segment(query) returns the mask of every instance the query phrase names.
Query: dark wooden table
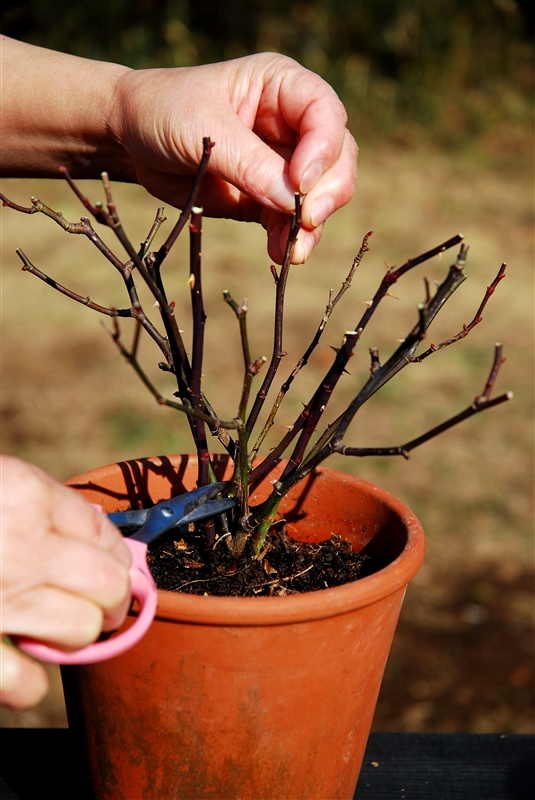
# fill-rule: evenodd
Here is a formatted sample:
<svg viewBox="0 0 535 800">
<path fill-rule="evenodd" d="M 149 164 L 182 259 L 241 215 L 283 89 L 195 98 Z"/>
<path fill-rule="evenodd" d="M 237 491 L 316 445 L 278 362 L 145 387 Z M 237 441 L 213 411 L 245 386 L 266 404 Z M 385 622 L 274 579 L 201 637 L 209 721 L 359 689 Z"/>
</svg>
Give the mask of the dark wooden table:
<svg viewBox="0 0 535 800">
<path fill-rule="evenodd" d="M 354 800 L 533 800 L 535 796 L 535 735 L 468 734 L 371 733 Z M 58 800 L 92 800 L 84 781 L 82 768 L 77 758 L 67 729 L 5 729 L 0 729 L 1 776 L 0 800 L 36 800 L 48 796 Z M 281 800 L 275 797 L 261 800 Z M 313 800 L 333 800 L 327 797 Z"/>
</svg>

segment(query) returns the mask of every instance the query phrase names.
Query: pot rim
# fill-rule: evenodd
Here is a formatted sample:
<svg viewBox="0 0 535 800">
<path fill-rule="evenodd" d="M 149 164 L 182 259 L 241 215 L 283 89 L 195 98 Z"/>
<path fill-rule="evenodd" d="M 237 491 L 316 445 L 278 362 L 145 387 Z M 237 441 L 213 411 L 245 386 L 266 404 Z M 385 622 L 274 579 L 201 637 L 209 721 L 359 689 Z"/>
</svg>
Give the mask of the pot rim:
<svg viewBox="0 0 535 800">
<path fill-rule="evenodd" d="M 280 597 L 221 597 L 210 595 L 195 595 L 159 590 L 156 619 L 179 619 L 185 622 L 231 626 L 279 625 L 317 620 L 345 613 L 375 603 L 405 587 L 418 571 L 421 565 L 425 550 L 425 539 L 421 524 L 415 515 L 399 500 L 385 490 L 379 489 L 382 501 L 401 519 L 407 531 L 407 541 L 403 550 L 396 559 L 376 573 L 338 587 Z M 379 487 L 357 478 L 363 489 L 376 493 Z M 334 470 L 328 472 L 346 475 Z"/>
<path fill-rule="evenodd" d="M 279 625 L 318 620 L 345 613 L 375 603 L 407 586 L 421 566 L 425 550 L 425 538 L 421 524 L 413 512 L 400 500 L 386 490 L 362 479 L 337 470 L 321 466 L 316 469 L 316 475 L 334 479 L 352 485 L 364 494 L 380 496 L 381 503 L 399 518 L 407 533 L 407 541 L 399 556 L 377 572 L 353 582 L 336 587 L 311 592 L 280 597 L 222 597 L 211 595 L 196 595 L 158 590 L 158 603 L 156 619 L 197 624 L 242 627 Z M 89 476 L 98 473 L 102 474 L 117 469 L 118 464 L 110 464 L 71 478 L 66 483 L 74 488 L 81 488 L 91 482 Z"/>
</svg>

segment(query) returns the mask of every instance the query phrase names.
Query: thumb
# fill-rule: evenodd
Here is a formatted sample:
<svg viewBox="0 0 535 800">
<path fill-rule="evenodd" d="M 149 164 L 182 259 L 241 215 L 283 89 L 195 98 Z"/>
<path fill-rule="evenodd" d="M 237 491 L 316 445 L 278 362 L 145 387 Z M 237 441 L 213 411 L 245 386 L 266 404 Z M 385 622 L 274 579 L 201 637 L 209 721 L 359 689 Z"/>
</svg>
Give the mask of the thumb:
<svg viewBox="0 0 535 800">
<path fill-rule="evenodd" d="M 11 708 L 21 710 L 30 708 L 38 704 L 44 697 L 48 690 L 48 678 L 45 670 L 39 663 L 24 655 L 12 645 L 3 640 L 0 644 L 0 703 Z"/>
</svg>

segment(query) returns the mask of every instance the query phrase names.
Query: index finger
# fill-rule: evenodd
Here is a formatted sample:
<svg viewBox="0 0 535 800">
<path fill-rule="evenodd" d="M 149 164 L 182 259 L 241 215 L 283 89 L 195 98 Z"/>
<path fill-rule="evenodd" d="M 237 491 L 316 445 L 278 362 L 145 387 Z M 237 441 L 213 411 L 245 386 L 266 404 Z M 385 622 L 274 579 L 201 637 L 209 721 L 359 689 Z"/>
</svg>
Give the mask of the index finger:
<svg viewBox="0 0 535 800">
<path fill-rule="evenodd" d="M 130 552 L 126 546 L 119 531 L 105 516 L 97 511 L 72 489 L 61 484 L 37 467 L 14 457 L 3 455 L 2 460 L 2 505 L 3 523 L 22 530 L 18 537 L 25 531 L 36 532 L 50 527 L 55 533 L 87 542 L 110 552 L 126 566 L 130 564 Z"/>
<path fill-rule="evenodd" d="M 123 537 L 119 531 L 109 520 L 106 515 L 98 511 L 72 489 L 55 483 L 53 490 L 53 504 L 50 509 L 50 517 L 52 525 L 58 534 L 85 541 L 111 553 L 128 567 L 131 560 L 130 552 L 124 542 Z"/>
<path fill-rule="evenodd" d="M 290 179 L 303 195 L 308 193 L 326 171 L 338 161 L 342 153 L 346 132 L 347 114 L 343 105 L 330 85 L 313 73 L 301 68 L 299 70 L 285 74 L 279 88 L 280 109 L 286 121 L 298 134 L 298 142 L 290 162 Z"/>
</svg>

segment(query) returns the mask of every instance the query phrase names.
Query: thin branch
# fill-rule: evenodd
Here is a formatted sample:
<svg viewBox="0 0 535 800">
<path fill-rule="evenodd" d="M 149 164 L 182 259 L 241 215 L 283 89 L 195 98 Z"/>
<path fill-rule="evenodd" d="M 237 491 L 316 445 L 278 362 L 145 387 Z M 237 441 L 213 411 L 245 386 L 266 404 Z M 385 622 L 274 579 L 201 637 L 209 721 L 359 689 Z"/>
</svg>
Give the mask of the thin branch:
<svg viewBox="0 0 535 800">
<path fill-rule="evenodd" d="M 176 224 L 167 239 L 158 252 L 158 260 L 160 265 L 165 258 L 184 227 L 196 203 L 197 197 L 207 170 L 212 148 L 215 146 L 215 142 L 211 141 L 210 137 L 203 137 L 203 152 L 189 196 Z"/>
<path fill-rule="evenodd" d="M 131 350 L 132 357 L 137 361 L 137 354 L 140 340 L 141 336 L 142 326 L 139 320 L 140 319 L 136 319 L 136 324 L 135 324 L 133 340 Z"/>
<path fill-rule="evenodd" d="M 332 366 L 313 396 L 302 413 L 302 416 L 307 416 L 297 443 L 280 479 L 282 483 L 302 462 L 310 440 L 323 414 L 335 388 L 341 376 L 346 370 L 347 364 L 360 337 L 362 330 L 346 332 L 342 345 L 337 352 Z"/>
<path fill-rule="evenodd" d="M 166 358 L 170 358 L 170 352 L 167 340 L 163 337 L 144 313 L 139 303 L 135 289 L 130 292 L 133 303 L 131 309 L 119 309 L 102 306 L 94 302 L 87 296 L 82 296 L 62 285 L 36 267 L 20 248 L 16 252 L 23 263 L 23 270 L 31 273 L 64 295 L 98 312 L 109 316 L 132 317 L 139 319 L 144 328 L 158 346 Z M 83 227 L 79 232 L 85 233 L 85 224 Z"/>
<path fill-rule="evenodd" d="M 384 385 L 411 362 L 415 351 L 421 341 L 422 329 L 427 330 L 439 312 L 457 289 L 466 279 L 464 269 L 468 247 L 462 243 L 456 261 L 450 266 L 447 276 L 423 310 L 419 308 L 419 318 L 416 324 L 383 366 L 376 370 L 370 377 L 365 385 L 350 404 L 342 416 L 342 420 L 336 432 L 336 438 L 342 438 L 358 410 L 364 403 Z"/>
<path fill-rule="evenodd" d="M 480 412 L 509 400 L 514 396 L 511 391 L 491 400 L 491 394 L 501 366 L 506 361 L 503 357 L 503 348 L 502 344 L 496 344 L 493 362 L 489 376 L 482 393 L 475 398 L 471 406 L 417 438 L 397 447 L 375 448 L 356 448 L 347 446 L 341 441 L 334 442 L 333 451 L 342 455 L 363 457 L 367 456 L 400 455 L 408 459 L 410 451 L 463 421 Z"/>
<path fill-rule="evenodd" d="M 388 292 L 391 286 L 395 283 L 406 273 L 418 265 L 443 252 L 461 242 L 464 237 L 462 234 L 458 234 L 440 245 L 412 259 L 408 259 L 403 265 L 398 268 L 389 268 L 382 281 L 373 299 L 370 303 L 366 311 L 354 328 L 364 330 L 377 308 L 382 299 Z"/>
<path fill-rule="evenodd" d="M 228 290 L 223 290 L 223 298 L 233 311 L 239 323 L 241 345 L 244 369 L 244 374 L 238 416 L 245 421 L 246 412 L 253 378 L 257 371 L 251 361 L 250 351 L 247 328 L 247 313 L 248 309 L 246 300 L 240 305 L 234 300 Z"/>
<path fill-rule="evenodd" d="M 61 165 L 60 164 L 59 170 L 72 190 L 81 202 L 100 224 L 108 225 L 108 215 L 104 210 L 101 203 L 93 205 L 87 197 L 81 191 L 70 175 L 67 168 Z"/>
<path fill-rule="evenodd" d="M 498 375 L 501 366 L 506 360 L 503 356 L 503 345 L 499 343 L 496 343 L 495 348 L 494 360 L 483 392 L 476 398 L 475 402 L 480 405 L 481 405 L 489 401 L 491 393 Z"/>
<path fill-rule="evenodd" d="M 355 258 L 349 272 L 336 296 L 332 298 L 332 290 L 330 290 L 329 299 L 322 319 L 309 346 L 292 371 L 290 375 L 282 386 L 274 402 L 267 420 L 250 454 L 250 463 L 254 460 L 269 430 L 272 426 L 279 408 L 294 379 L 299 372 L 307 363 L 312 353 L 317 346 L 332 312 L 344 294 L 350 287 L 355 271 L 360 264 L 365 253 L 369 251 L 368 241 L 374 232 L 370 231 L 365 236 L 358 254 Z"/>
<path fill-rule="evenodd" d="M 285 494 L 317 465 L 334 452 L 333 442 L 340 440 L 360 407 L 382 386 L 409 363 L 420 341 L 422 326 L 422 316 L 420 313 L 418 322 L 388 361 L 373 373 L 361 390 L 338 419 L 336 428 L 330 426 L 328 439 L 322 434 L 323 447 L 313 447 L 313 455 L 305 456 L 305 448 L 309 441 L 337 382 L 344 370 L 362 331 L 352 331 L 347 334 L 341 348 L 337 352 L 334 362 L 319 388 L 298 419 L 298 423 L 303 430 L 297 444 L 278 484 L 281 489 L 274 489 L 271 497 L 265 504 L 279 502 L 281 494 Z M 429 325 L 446 302 L 466 278 L 464 271 L 467 247 L 462 244 L 455 263 L 450 266 L 448 274 L 425 310 L 425 328 Z M 280 447 L 267 456 L 253 472 L 251 482 L 258 480 L 266 468 L 271 469 L 282 455 Z M 405 264 L 398 270 L 403 274 L 409 269 L 411 264 L 419 263 L 431 254 L 441 252 L 445 245 L 441 246 Z M 377 304 L 387 293 L 387 286 Z"/>
<path fill-rule="evenodd" d="M 505 277 L 506 263 L 503 262 L 493 282 L 487 289 L 484 297 L 473 319 L 468 325 L 464 325 L 461 331 L 455 336 L 437 345 L 432 344 L 425 352 L 418 356 L 415 356 L 412 360 L 419 363 L 423 361 L 433 353 L 438 351 L 464 338 L 470 333 L 472 329 L 482 321 L 482 314 L 488 302 L 494 293 L 501 280 Z"/>
<path fill-rule="evenodd" d="M 164 209 L 163 207 L 158 207 L 155 219 L 145 240 L 140 246 L 139 255 L 143 260 L 147 255 L 154 239 L 161 225 L 168 219 L 163 215 Z"/>
<path fill-rule="evenodd" d="M 112 229 L 121 243 L 158 304 L 165 329 L 169 346 L 170 355 L 169 359 L 174 371 L 180 396 L 185 400 L 191 371 L 185 348 L 174 314 L 174 304 L 168 302 L 155 277 L 147 267 L 138 254 L 127 236 L 120 221 L 112 195 L 107 172 L 102 172 L 101 177 L 108 204 L 108 224 Z"/>
<path fill-rule="evenodd" d="M 80 235 L 85 235 L 115 268 L 125 277 L 126 266 L 103 241 L 98 235 L 87 217 L 82 217 L 79 222 L 73 223 L 66 220 L 62 213 L 55 211 L 42 202 L 36 197 L 31 196 L 32 208 L 26 208 L 13 203 L 7 199 L 4 195 L 0 195 L 3 201 L 3 205 L 13 208 L 18 211 L 29 214 L 37 213 L 41 213 L 56 222 L 62 229 L 71 234 Z"/>
<path fill-rule="evenodd" d="M 251 359 L 247 327 L 247 313 L 248 309 L 246 300 L 240 305 L 233 299 L 228 290 L 224 290 L 223 295 L 225 301 L 232 308 L 239 323 L 244 370 L 244 376 L 242 386 L 242 392 L 239 406 L 238 417 L 245 422 L 248 402 L 253 379 L 267 359 L 263 357 L 252 363 Z M 245 426 L 238 432 L 238 445 L 235 453 L 236 457 L 233 478 L 241 501 L 240 506 L 240 516 L 244 521 L 248 515 L 249 503 L 249 479 L 248 436 Z"/>
<path fill-rule="evenodd" d="M 280 458 L 291 440 L 300 432 L 300 437 L 284 472 L 284 480 L 287 484 L 291 473 L 295 472 L 296 482 L 300 479 L 306 449 L 336 385 L 344 371 L 365 326 L 390 288 L 398 279 L 412 268 L 461 241 L 463 237 L 459 235 L 407 262 L 397 269 L 389 268 L 369 306 L 359 322 L 359 327 L 346 333 L 342 346 L 338 349 L 333 363 L 322 382 L 292 428 L 282 441 L 253 472 L 251 482 L 257 482 Z M 374 373 L 340 419 L 339 427 L 345 431 L 361 405 L 408 363 L 420 341 L 423 317 L 420 313 L 418 323 L 385 365 Z M 451 268 L 447 277 L 426 309 L 426 328 L 430 324 L 442 306 L 465 278 L 463 270 L 467 249 L 463 244 L 455 263 Z M 321 461 L 330 454 L 326 444 L 323 449 L 315 454 L 314 461 Z"/>
<path fill-rule="evenodd" d="M 23 262 L 22 270 L 31 273 L 50 286 L 62 294 L 98 312 L 113 317 L 132 317 L 133 313 L 132 309 L 118 309 L 110 307 L 104 307 L 92 301 L 89 296 L 83 296 L 65 287 L 37 268 L 31 262 L 21 249 L 17 249 L 16 253 Z"/>
<path fill-rule="evenodd" d="M 397 447 L 375 448 L 361 448 L 349 447 L 340 441 L 336 441 L 332 451 L 342 455 L 363 457 L 370 456 L 385 456 L 400 455 L 408 459 L 410 451 L 470 417 L 482 411 L 509 400 L 513 397 L 512 392 L 508 392 L 496 398 L 483 403 L 474 402 L 470 407 L 419 437 Z"/>
<path fill-rule="evenodd" d="M 189 399 L 193 408 L 198 411 L 202 410 L 201 387 L 204 347 L 204 339 L 206 315 L 204 309 L 202 289 L 201 266 L 202 208 L 193 206 L 190 224 L 190 276 L 191 302 L 193 325 L 193 333 L 191 367 L 191 375 L 189 385 Z M 204 425 L 200 417 L 195 417 L 193 427 L 193 433 L 198 455 L 198 486 L 206 485 L 209 481 L 209 462 L 210 458 Z"/>
<path fill-rule="evenodd" d="M 224 420 L 220 420 L 195 409 L 188 405 L 175 402 L 164 397 L 158 390 L 150 380 L 140 365 L 134 352 L 128 350 L 121 341 L 120 336 L 120 330 L 116 318 L 114 318 L 114 326 L 113 330 L 109 329 L 106 325 L 102 325 L 112 339 L 127 362 L 131 365 L 146 387 L 156 400 L 159 405 L 171 407 L 184 413 L 189 417 L 198 419 L 205 423 L 215 431 L 218 427 L 230 430 L 236 430 L 243 426 L 242 421 L 237 419 L 228 421 Z"/>
<path fill-rule="evenodd" d="M 283 319 L 285 291 L 292 258 L 301 224 L 301 204 L 300 195 L 295 193 L 295 210 L 292 215 L 288 239 L 281 269 L 276 281 L 275 319 L 273 348 L 271 360 L 261 387 L 258 393 L 247 421 L 247 435 L 250 436 L 265 401 L 281 360 L 286 354 L 282 348 Z"/>
<path fill-rule="evenodd" d="M 110 214 L 110 207 L 107 212 L 99 201 L 94 206 L 87 196 L 82 193 L 78 186 L 72 178 L 67 168 L 60 165 L 59 170 L 74 193 L 82 203 L 94 217 L 98 222 L 109 227 L 113 228 L 118 220 L 115 204 L 112 199 L 107 173 L 102 173 L 105 177 L 103 181 L 105 192 L 109 205 L 114 212 Z M 156 217 L 149 233 L 145 241 L 140 246 L 139 257 L 144 258 L 160 226 L 166 219 L 163 215 L 164 207 L 160 207 L 157 211 Z"/>
<path fill-rule="evenodd" d="M 30 215 L 36 213 L 40 210 L 34 206 L 28 207 L 22 206 L 10 200 L 2 193 L 0 193 L 0 198 L 4 207 L 8 207 L 13 209 L 21 213 L 24 213 Z"/>
<path fill-rule="evenodd" d="M 227 451 L 232 460 L 235 460 L 236 454 L 236 443 L 230 436 L 226 430 L 218 426 L 216 429 L 211 429 L 211 434 L 219 439 Z M 211 416 L 214 420 L 218 419 L 214 410 L 204 394 L 202 394 L 202 403 L 204 412 Z"/>
</svg>

